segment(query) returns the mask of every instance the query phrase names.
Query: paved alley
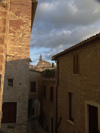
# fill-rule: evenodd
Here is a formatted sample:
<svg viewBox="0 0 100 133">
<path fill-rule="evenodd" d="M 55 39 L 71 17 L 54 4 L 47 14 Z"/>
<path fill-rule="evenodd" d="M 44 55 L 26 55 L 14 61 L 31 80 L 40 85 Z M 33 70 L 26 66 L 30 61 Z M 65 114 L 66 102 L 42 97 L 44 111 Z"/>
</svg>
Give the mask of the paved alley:
<svg viewBox="0 0 100 133">
<path fill-rule="evenodd" d="M 44 130 L 41 126 L 37 119 L 30 118 L 32 119 L 29 120 L 28 127 L 28 133 L 46 133 L 46 131 L 44 131 Z"/>
</svg>

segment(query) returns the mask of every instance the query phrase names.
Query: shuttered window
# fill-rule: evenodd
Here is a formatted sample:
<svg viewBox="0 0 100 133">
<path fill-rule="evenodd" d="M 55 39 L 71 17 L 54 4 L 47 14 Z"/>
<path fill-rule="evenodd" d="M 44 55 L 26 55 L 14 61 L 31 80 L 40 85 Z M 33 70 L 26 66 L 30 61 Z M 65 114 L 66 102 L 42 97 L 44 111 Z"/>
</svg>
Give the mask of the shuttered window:
<svg viewBox="0 0 100 133">
<path fill-rule="evenodd" d="M 36 92 L 36 82 L 32 81 L 31 84 L 31 92 Z"/>
<path fill-rule="evenodd" d="M 79 74 L 79 56 L 77 55 L 76 54 L 73 58 L 73 73 L 75 74 Z"/>
</svg>

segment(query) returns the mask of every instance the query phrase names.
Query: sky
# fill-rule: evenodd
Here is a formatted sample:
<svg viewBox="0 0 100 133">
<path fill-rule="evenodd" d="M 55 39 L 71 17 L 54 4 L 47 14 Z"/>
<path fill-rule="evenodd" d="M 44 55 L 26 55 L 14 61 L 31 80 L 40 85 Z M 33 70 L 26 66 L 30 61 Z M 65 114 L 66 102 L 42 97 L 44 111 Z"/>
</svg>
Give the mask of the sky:
<svg viewBox="0 0 100 133">
<path fill-rule="evenodd" d="M 37 8 L 34 22 L 31 35 L 31 43 L 30 56 L 33 65 L 37 65 L 37 63 L 39 59 L 40 53 L 42 56 L 43 60 L 45 60 L 51 62 L 51 60 L 52 56 L 76 44 L 100 32 L 100 3 L 95 0 L 48 0 L 38 0 L 38 4 Z"/>
</svg>

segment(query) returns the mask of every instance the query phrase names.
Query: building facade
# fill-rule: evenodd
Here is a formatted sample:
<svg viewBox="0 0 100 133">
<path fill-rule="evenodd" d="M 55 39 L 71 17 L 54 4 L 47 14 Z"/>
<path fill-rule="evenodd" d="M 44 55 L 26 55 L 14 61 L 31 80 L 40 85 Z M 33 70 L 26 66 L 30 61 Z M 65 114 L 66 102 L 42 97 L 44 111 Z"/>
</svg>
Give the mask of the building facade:
<svg viewBox="0 0 100 133">
<path fill-rule="evenodd" d="M 96 133 L 100 132 L 100 34 L 98 34 L 94 36 L 60 53 L 54 56 L 53 57 L 54 60 L 57 60 L 58 72 L 58 88 L 57 95 L 58 99 L 57 106 L 57 124 L 56 122 L 57 128 L 57 133 L 67 133 L 65 132 L 72 133 Z"/>
<path fill-rule="evenodd" d="M 42 113 L 41 111 L 42 121 L 42 127 L 49 133 L 55 133 L 56 117 L 56 90 L 57 80 L 55 76 L 50 78 L 50 74 L 49 77 L 42 76 L 42 105 L 41 109 Z"/>
<path fill-rule="evenodd" d="M 32 24 L 34 20 L 35 12 L 37 4 L 37 1 L 35 0 L 32 1 L 28 0 L 21 0 L 23 1 L 17 0 L 8 0 L 7 9 L 7 18 L 6 20 L 9 25 L 8 28 L 8 37 L 6 45 L 6 61 L 5 70 L 4 89 L 3 97 L 2 114 L 2 130 L 7 133 L 26 133 L 27 131 L 28 110 L 28 97 L 29 79 L 29 64 L 30 58 L 29 60 L 30 54 L 30 36 L 31 32 Z"/>
<path fill-rule="evenodd" d="M 8 30 L 7 15 L 8 4 L 7 0 L 4 1 L 6 2 L 0 2 L 0 128 L 1 126 L 2 109 L 2 99 L 4 84 L 4 79 L 5 69 L 5 65 L 6 51 L 6 45 L 8 37 Z"/>
<path fill-rule="evenodd" d="M 30 65 L 30 68 L 34 70 L 42 72 L 43 71 L 47 70 L 47 69 L 51 70 L 56 68 L 56 66 L 54 64 L 53 67 L 51 63 L 47 61 L 42 59 L 42 55 L 40 55 L 39 61 L 36 66 L 32 65 Z"/>
<path fill-rule="evenodd" d="M 28 107 L 28 113 L 29 117 L 35 117 L 35 118 L 40 116 L 41 101 L 42 96 L 41 98 L 42 89 L 41 91 L 42 85 L 42 73 L 37 71 L 33 70 L 30 69 L 29 76 L 29 97 L 28 101 L 29 99 L 28 104 L 29 102 Z"/>
</svg>

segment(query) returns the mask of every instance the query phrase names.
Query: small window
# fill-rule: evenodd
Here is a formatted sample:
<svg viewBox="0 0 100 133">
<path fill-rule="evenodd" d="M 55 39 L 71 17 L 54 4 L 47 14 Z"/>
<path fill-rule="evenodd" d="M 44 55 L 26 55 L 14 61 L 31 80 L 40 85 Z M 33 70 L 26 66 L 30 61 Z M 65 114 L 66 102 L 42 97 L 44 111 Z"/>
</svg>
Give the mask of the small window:
<svg viewBox="0 0 100 133">
<path fill-rule="evenodd" d="M 75 74 L 79 74 L 79 56 L 77 55 L 76 54 L 73 58 L 73 73 Z"/>
<path fill-rule="evenodd" d="M 13 86 L 13 79 L 8 79 L 8 86 Z"/>
<path fill-rule="evenodd" d="M 53 87 L 50 87 L 50 101 L 53 101 Z"/>
<path fill-rule="evenodd" d="M 32 81 L 31 84 L 31 92 L 36 92 L 36 82 Z"/>
<path fill-rule="evenodd" d="M 46 86 L 44 84 L 44 97 L 46 97 Z"/>
<path fill-rule="evenodd" d="M 69 93 L 69 120 L 74 121 L 73 112 L 73 93 Z"/>
</svg>

